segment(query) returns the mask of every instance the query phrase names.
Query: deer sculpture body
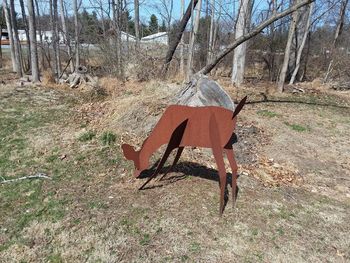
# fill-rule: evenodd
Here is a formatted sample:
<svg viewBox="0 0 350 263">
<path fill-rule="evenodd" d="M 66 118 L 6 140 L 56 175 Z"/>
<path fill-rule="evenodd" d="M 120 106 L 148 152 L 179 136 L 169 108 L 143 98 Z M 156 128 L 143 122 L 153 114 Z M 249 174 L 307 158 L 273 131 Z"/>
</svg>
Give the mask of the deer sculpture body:
<svg viewBox="0 0 350 263">
<path fill-rule="evenodd" d="M 133 147 L 127 144 L 122 144 L 122 148 L 125 158 L 134 162 L 135 169 L 134 176 L 139 177 L 140 173 L 149 167 L 149 160 L 152 154 L 164 144 L 168 144 L 164 154 L 159 163 L 155 171 L 140 188 L 141 191 L 152 179 L 156 177 L 164 165 L 172 150 L 178 149 L 175 158 L 171 167 L 163 176 L 167 174 L 178 161 L 185 146 L 211 148 L 219 171 L 220 199 L 220 215 L 223 213 L 225 192 L 227 177 L 224 161 L 224 153 L 225 153 L 232 169 L 232 198 L 234 206 L 236 196 L 237 174 L 237 167 L 232 146 L 237 117 L 237 115 L 243 107 L 247 97 L 244 97 L 237 106 L 234 112 L 225 108 L 214 106 L 194 107 L 179 105 L 172 105 L 168 107 L 158 122 L 149 136 L 144 142 L 140 150 L 136 152 Z"/>
</svg>

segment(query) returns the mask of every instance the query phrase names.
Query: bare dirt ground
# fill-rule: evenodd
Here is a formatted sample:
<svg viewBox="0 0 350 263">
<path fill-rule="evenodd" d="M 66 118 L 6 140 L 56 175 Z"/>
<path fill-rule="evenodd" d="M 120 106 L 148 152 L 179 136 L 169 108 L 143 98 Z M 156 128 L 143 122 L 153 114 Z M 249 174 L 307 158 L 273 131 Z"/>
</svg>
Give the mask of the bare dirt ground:
<svg viewBox="0 0 350 263">
<path fill-rule="evenodd" d="M 238 91 L 219 80 L 236 101 L 247 93 L 250 101 L 239 115 L 238 142 L 235 146 L 240 172 L 238 199 L 234 210 L 229 199 L 223 216 L 219 218 L 219 192 L 217 171 L 210 151 L 201 149 L 188 149 L 175 169 L 162 182 L 152 181 L 149 188 L 143 191 L 137 191 L 145 179 L 132 179 L 132 165 L 121 157 L 120 145 L 124 140 L 140 146 L 167 105 L 171 103 L 173 94 L 182 86 L 177 82 L 120 83 L 114 80 L 100 81 L 107 93 L 82 90 L 69 90 L 63 87 L 35 87 L 18 85 L 8 73 L 2 72 L 1 78 L 6 83 L 0 87 L 0 181 L 41 172 L 46 173 L 52 180 L 30 180 L 0 185 L 0 262 L 350 262 L 350 144 L 350 92 L 331 91 L 326 87 L 312 84 L 303 86 L 305 93 L 295 94 L 288 91 L 281 96 L 267 89 L 268 84 L 252 85 Z M 160 155 L 161 150 L 153 157 L 155 162 Z"/>
</svg>

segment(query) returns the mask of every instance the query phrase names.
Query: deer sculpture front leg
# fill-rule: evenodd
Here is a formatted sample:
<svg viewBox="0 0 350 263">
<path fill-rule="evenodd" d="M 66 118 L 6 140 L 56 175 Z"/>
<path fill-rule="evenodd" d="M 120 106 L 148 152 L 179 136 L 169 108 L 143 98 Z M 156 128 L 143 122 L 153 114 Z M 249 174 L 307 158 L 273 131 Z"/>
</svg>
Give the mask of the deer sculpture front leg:
<svg viewBox="0 0 350 263">
<path fill-rule="evenodd" d="M 171 166 L 162 176 L 159 180 L 160 181 L 170 172 L 177 163 L 179 160 L 182 153 L 184 149 L 184 147 L 179 147 L 178 149 L 172 165 Z"/>
<path fill-rule="evenodd" d="M 223 148 L 221 145 L 220 141 L 220 137 L 216 120 L 214 115 L 213 114 L 210 118 L 209 125 L 209 134 L 212 147 L 213 154 L 216 162 L 217 164 L 219 175 L 220 197 L 220 216 L 222 215 L 224 208 L 224 201 L 227 177 L 224 160 L 223 157 Z"/>
<path fill-rule="evenodd" d="M 181 143 L 182 138 L 186 128 L 188 120 L 185 120 L 174 130 L 172 134 L 169 142 L 167 146 L 166 150 L 157 167 L 155 171 L 148 179 L 138 190 L 142 190 L 152 179 L 156 177 L 163 167 L 172 150 L 179 147 Z"/>
</svg>

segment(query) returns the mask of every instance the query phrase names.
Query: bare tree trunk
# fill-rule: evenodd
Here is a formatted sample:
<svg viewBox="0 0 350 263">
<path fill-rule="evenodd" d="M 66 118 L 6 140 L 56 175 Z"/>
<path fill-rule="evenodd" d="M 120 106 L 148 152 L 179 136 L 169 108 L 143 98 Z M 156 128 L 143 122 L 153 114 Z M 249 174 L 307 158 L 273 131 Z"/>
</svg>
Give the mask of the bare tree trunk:
<svg viewBox="0 0 350 263">
<path fill-rule="evenodd" d="M 223 50 L 216 55 L 212 62 L 207 65 L 197 72 L 200 74 L 208 74 L 224 57 L 232 51 L 239 45 L 249 39 L 257 35 L 261 32 L 268 26 L 275 21 L 290 14 L 294 12 L 300 8 L 315 1 L 316 0 L 303 0 L 298 3 L 281 12 L 277 13 L 264 21 L 258 25 L 252 30 L 248 33 L 236 39 L 231 43 Z"/>
<path fill-rule="evenodd" d="M 198 31 L 200 19 L 201 12 L 201 8 L 202 0 L 199 0 L 196 9 L 196 16 L 191 34 L 189 45 L 188 53 L 187 70 L 187 80 L 191 79 L 190 78 L 193 74 L 193 64 L 194 48 L 194 44 Z"/>
<path fill-rule="evenodd" d="M 336 47 L 337 45 L 338 39 L 339 37 L 342 33 L 344 22 L 345 15 L 347 6 L 348 4 L 348 0 L 343 0 L 341 6 L 339 19 L 336 30 L 333 42 L 333 46 Z"/>
<path fill-rule="evenodd" d="M 231 82 L 238 87 L 244 82 L 245 62 L 246 58 L 247 42 L 244 42 L 235 49 L 234 52 Z M 241 0 L 240 7 L 240 12 L 239 12 L 236 25 L 235 36 L 236 39 L 242 36 L 248 32 L 252 7 L 253 1 L 249 0 Z"/>
<path fill-rule="evenodd" d="M 136 48 L 139 49 L 140 45 L 140 41 L 139 24 L 139 0 L 134 0 L 134 14 L 135 18 L 134 22 L 135 26 L 135 30 L 136 44 Z"/>
<path fill-rule="evenodd" d="M 73 63 L 71 58 L 72 56 L 72 52 L 70 44 L 70 38 L 68 33 L 66 21 L 65 17 L 65 13 L 64 4 L 63 0 L 60 0 L 60 12 L 62 27 L 63 35 L 65 44 L 66 44 L 68 56 L 69 56 L 69 61 L 70 71 L 73 72 L 74 72 L 74 63 Z"/>
<path fill-rule="evenodd" d="M 212 48 L 215 49 L 217 44 L 218 31 L 219 31 L 218 29 L 220 21 L 222 9 L 222 0 L 219 0 L 218 3 L 219 7 L 218 14 L 214 27 L 213 37 L 213 41 Z M 208 64 L 213 60 L 214 56 L 214 52 L 212 52 L 211 56 L 211 60 Z"/>
<path fill-rule="evenodd" d="M 170 44 L 170 38 L 169 34 L 171 29 L 172 13 L 173 9 L 173 0 L 170 0 L 170 3 L 169 14 L 167 18 L 167 24 L 168 38 L 168 42 L 167 43 L 169 47 Z"/>
<path fill-rule="evenodd" d="M 9 39 L 10 47 L 10 51 L 12 64 L 12 68 L 15 73 L 17 70 L 15 54 L 14 43 L 13 32 L 12 27 L 12 23 L 10 17 L 8 4 L 6 0 L 3 0 L 3 8 L 6 22 Z"/>
<path fill-rule="evenodd" d="M 121 32 L 120 28 L 121 14 L 121 0 L 116 0 L 118 1 L 112 0 L 113 12 L 113 28 L 116 35 L 116 46 L 117 66 L 117 72 L 118 76 L 120 79 L 124 79 L 124 73 L 122 59 L 122 49 Z"/>
<path fill-rule="evenodd" d="M 79 44 L 79 32 L 78 15 L 78 9 L 77 0 L 73 0 L 74 21 L 75 42 L 75 70 L 76 72 L 80 64 Z"/>
<path fill-rule="evenodd" d="M 1 39 L 2 33 L 2 27 L 0 27 L 0 68 L 4 67 L 3 66 L 3 62 L 2 49 L 2 37 Z M 2 18 L 0 21 L 2 25 Z M 2 14 L 1 15 L 2 17 Z"/>
<path fill-rule="evenodd" d="M 39 32 L 40 43 L 41 57 L 41 62 L 40 60 L 41 68 L 44 69 L 45 67 L 44 62 L 45 52 L 44 48 L 43 43 L 42 29 L 40 21 L 40 16 L 38 0 L 35 0 L 36 14 L 39 19 L 36 20 L 37 24 L 37 28 Z"/>
<path fill-rule="evenodd" d="M 308 36 L 310 28 L 312 12 L 313 12 L 314 3 L 311 3 L 309 7 L 309 12 L 307 20 L 305 27 L 305 31 L 297 53 L 295 68 L 292 74 L 289 84 L 293 84 L 294 82 L 300 67 L 300 62 L 302 53 Z"/>
<path fill-rule="evenodd" d="M 286 78 L 291 50 L 292 43 L 295 32 L 296 25 L 298 18 L 298 11 L 297 11 L 293 14 L 292 19 L 292 20 L 290 24 L 289 32 L 286 46 L 284 56 L 284 58 L 280 74 L 278 82 L 278 90 L 281 92 L 283 92 L 284 85 Z"/>
<path fill-rule="evenodd" d="M 181 21 L 180 22 L 178 29 L 175 35 L 174 39 L 171 44 L 170 42 L 163 66 L 163 73 L 166 73 L 168 69 L 170 63 L 172 59 L 178 45 L 181 39 L 183 33 L 190 18 L 192 14 L 192 5 L 194 9 L 198 2 L 198 0 L 191 0 L 185 13 Z"/>
<path fill-rule="evenodd" d="M 57 9 L 57 0 L 51 0 L 49 1 L 50 7 L 50 21 L 52 33 L 52 39 L 51 43 L 53 51 L 53 70 L 56 81 L 58 81 L 59 75 L 60 77 L 59 70 L 59 69 L 57 57 L 58 50 L 57 49 L 57 44 L 56 25 L 57 21 L 55 19 L 55 5 Z M 50 52 L 50 51 L 51 50 L 47 51 Z"/>
<path fill-rule="evenodd" d="M 184 66 L 184 39 L 182 35 L 180 42 L 180 73 L 183 77 L 185 75 Z M 181 20 L 183 19 L 184 13 L 184 0 L 181 0 Z M 170 32 L 169 28 L 168 31 L 169 32 Z"/>
<path fill-rule="evenodd" d="M 126 30 L 126 41 L 127 57 L 127 61 L 130 57 L 130 53 L 129 48 L 130 48 L 129 41 L 129 32 L 128 17 L 125 15 L 123 16 Z M 124 0 L 124 6 L 122 10 L 127 10 L 127 2 L 128 1 Z"/>
<path fill-rule="evenodd" d="M 25 10 L 24 4 L 23 0 L 19 0 L 19 1 L 21 8 L 22 18 L 24 26 L 24 28 L 26 36 L 28 48 L 28 54 L 23 56 L 26 57 L 27 57 L 27 61 L 25 61 L 24 66 L 26 71 L 30 66 L 31 62 L 30 61 L 31 47 L 30 43 L 29 30 L 26 13 Z"/>
<path fill-rule="evenodd" d="M 38 56 L 37 50 L 36 33 L 35 16 L 34 9 L 34 5 L 33 0 L 28 0 L 27 3 L 29 22 L 29 37 L 31 49 L 30 48 L 31 64 L 32 81 L 37 83 L 40 79 L 39 77 Z"/>
<path fill-rule="evenodd" d="M 307 44 L 305 45 L 307 45 L 305 57 L 304 61 L 303 70 L 300 75 L 299 77 L 299 81 L 303 81 L 306 75 L 308 62 L 309 58 L 310 51 L 311 35 L 311 29 L 308 34 L 307 40 Z"/>
<path fill-rule="evenodd" d="M 18 35 L 17 23 L 16 19 L 14 3 L 14 0 L 10 0 L 10 6 L 9 4 L 10 11 L 10 15 L 12 27 L 13 41 L 15 53 L 15 59 L 16 71 L 19 76 L 22 77 L 23 75 L 22 57 L 20 43 Z"/>
<path fill-rule="evenodd" d="M 215 22 L 214 24 L 215 18 L 215 0 L 211 0 L 210 7 L 211 5 L 211 16 L 210 21 L 209 38 L 208 48 L 207 59 L 207 64 L 209 64 L 212 59 L 213 53 L 214 34 L 214 28 Z"/>
<path fill-rule="evenodd" d="M 53 0 L 53 10 L 54 26 L 54 30 L 53 35 L 55 40 L 54 42 L 56 51 L 55 54 L 56 55 L 57 71 L 58 79 L 61 74 L 61 66 L 60 49 L 60 45 L 59 32 L 58 25 L 59 21 L 58 14 L 58 0 Z"/>
<path fill-rule="evenodd" d="M 339 18 L 332 45 L 331 54 L 334 55 L 334 52 L 337 46 L 338 41 L 339 37 L 342 33 L 343 29 L 344 21 L 346 10 L 346 8 L 348 4 L 348 0 L 343 0 L 341 5 Z M 330 74 L 333 69 L 333 59 L 331 59 L 328 65 L 328 67 L 324 78 L 324 82 L 327 82 Z"/>
</svg>

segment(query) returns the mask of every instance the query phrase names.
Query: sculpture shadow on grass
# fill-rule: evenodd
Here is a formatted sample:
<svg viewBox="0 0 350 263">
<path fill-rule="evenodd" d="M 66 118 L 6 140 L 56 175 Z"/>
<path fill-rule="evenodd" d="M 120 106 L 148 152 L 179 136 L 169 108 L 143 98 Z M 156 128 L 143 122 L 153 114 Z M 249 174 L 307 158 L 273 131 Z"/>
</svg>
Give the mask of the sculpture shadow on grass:
<svg viewBox="0 0 350 263">
<path fill-rule="evenodd" d="M 171 166 L 164 166 L 160 173 L 156 184 L 151 185 L 144 188 L 143 190 L 158 188 L 186 179 L 188 176 L 192 176 L 201 178 L 217 182 L 219 187 L 219 175 L 216 169 L 209 168 L 203 165 L 193 162 L 184 161 L 186 162 L 180 162 L 169 171 L 168 171 Z M 151 168 L 142 172 L 139 178 L 144 179 L 149 177 L 153 174 L 157 167 L 160 160 L 157 160 Z M 230 185 L 232 188 L 232 173 L 227 173 L 227 177 L 225 191 L 225 207 L 228 200 L 228 190 L 227 186 Z M 237 185 L 236 192 L 236 201 L 238 196 L 239 191 L 239 187 Z M 166 177 L 162 177 L 167 171 Z M 237 173 L 237 179 L 241 176 Z M 161 178 L 163 180 L 158 180 Z"/>
</svg>

